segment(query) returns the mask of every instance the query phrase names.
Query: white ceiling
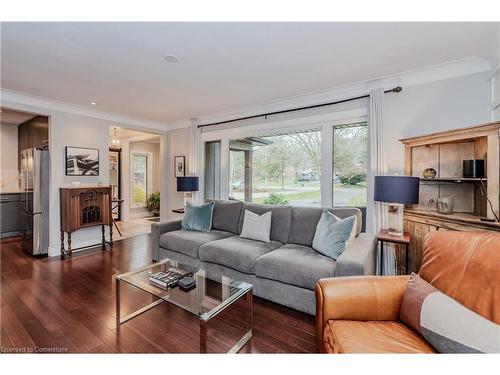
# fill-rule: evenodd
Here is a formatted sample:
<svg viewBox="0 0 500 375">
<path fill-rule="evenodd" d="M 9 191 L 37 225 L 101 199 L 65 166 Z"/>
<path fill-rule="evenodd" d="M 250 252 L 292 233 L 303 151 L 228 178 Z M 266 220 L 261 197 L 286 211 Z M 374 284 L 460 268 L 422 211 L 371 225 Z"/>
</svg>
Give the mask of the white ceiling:
<svg viewBox="0 0 500 375">
<path fill-rule="evenodd" d="M 6 124 L 18 125 L 27 121 L 37 116 L 38 115 L 13 110 L 2 108 L 0 114 L 0 122 Z"/>
<path fill-rule="evenodd" d="M 240 107 L 326 89 L 474 56 L 491 59 L 496 53 L 498 24 L 492 23 L 3 23 L 1 37 L 1 87 L 86 106 L 94 100 L 100 109 L 153 121 L 169 123 Z M 164 57 L 167 53 L 179 56 L 179 62 L 175 64 L 165 62 Z"/>
</svg>

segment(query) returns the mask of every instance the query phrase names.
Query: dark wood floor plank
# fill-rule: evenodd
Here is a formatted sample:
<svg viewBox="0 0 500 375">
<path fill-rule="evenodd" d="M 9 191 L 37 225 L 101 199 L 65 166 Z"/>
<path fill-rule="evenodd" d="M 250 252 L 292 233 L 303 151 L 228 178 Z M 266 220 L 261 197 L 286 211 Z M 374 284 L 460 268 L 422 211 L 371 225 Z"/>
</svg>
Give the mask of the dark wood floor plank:
<svg viewBox="0 0 500 375">
<path fill-rule="evenodd" d="M 74 255 L 72 259 L 61 260 L 57 258 L 34 259 L 22 251 L 19 240 L 1 241 L 1 286 L 1 345 L 5 348 L 37 347 L 47 351 L 54 350 L 73 353 L 195 353 L 199 351 L 199 323 L 198 318 L 173 305 L 163 303 L 121 326 L 119 332 L 115 326 L 115 275 L 151 263 L 151 235 L 142 235 L 117 241 L 112 249 L 103 251 L 95 249 Z M 255 297 L 254 302 L 254 335 L 251 341 L 242 349 L 240 353 L 296 353 L 315 352 L 315 330 L 313 317 Z M 246 330 L 244 302 L 235 304 L 208 323 L 208 348 L 210 352 L 223 352 L 230 348 Z M 130 286 L 123 286 L 122 291 L 122 316 L 152 302 L 153 296 Z"/>
</svg>

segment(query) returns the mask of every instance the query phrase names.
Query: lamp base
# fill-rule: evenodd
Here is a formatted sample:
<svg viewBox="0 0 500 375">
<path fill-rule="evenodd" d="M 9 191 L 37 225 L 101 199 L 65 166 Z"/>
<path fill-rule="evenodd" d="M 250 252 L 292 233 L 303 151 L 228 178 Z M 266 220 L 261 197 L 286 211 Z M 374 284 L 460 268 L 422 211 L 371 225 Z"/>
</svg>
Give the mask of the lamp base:
<svg viewBox="0 0 500 375">
<path fill-rule="evenodd" d="M 389 234 L 396 236 L 403 236 L 403 213 L 404 205 L 396 203 L 389 203 L 388 208 L 388 230 Z"/>
<path fill-rule="evenodd" d="M 190 192 L 184 192 L 184 208 L 188 207 L 187 206 L 187 203 L 190 202 L 192 197 L 192 193 Z"/>
</svg>

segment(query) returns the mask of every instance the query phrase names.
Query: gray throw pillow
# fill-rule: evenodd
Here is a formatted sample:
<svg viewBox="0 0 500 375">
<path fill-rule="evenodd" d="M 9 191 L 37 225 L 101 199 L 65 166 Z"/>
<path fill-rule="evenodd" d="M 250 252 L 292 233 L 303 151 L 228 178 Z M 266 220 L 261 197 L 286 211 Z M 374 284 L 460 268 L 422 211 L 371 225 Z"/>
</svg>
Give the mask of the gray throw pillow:
<svg viewBox="0 0 500 375">
<path fill-rule="evenodd" d="M 212 223 L 213 211 L 215 203 L 211 202 L 205 204 L 199 205 L 192 205 L 188 202 L 187 202 L 184 216 L 181 223 L 181 229 L 200 231 L 207 232 L 211 230 Z"/>
<path fill-rule="evenodd" d="M 324 210 L 318 223 L 312 245 L 313 249 L 322 254 L 335 260 L 336 260 L 350 244 L 353 240 L 355 235 L 356 221 L 356 217 L 352 216 L 342 219 L 339 218 L 328 211 Z"/>
<path fill-rule="evenodd" d="M 271 221 L 272 215 L 271 211 L 265 213 L 259 216 L 259 215 L 248 210 L 245 210 L 243 225 L 241 234 L 240 235 L 241 238 L 246 238 L 258 241 L 265 242 L 270 242 Z"/>
</svg>

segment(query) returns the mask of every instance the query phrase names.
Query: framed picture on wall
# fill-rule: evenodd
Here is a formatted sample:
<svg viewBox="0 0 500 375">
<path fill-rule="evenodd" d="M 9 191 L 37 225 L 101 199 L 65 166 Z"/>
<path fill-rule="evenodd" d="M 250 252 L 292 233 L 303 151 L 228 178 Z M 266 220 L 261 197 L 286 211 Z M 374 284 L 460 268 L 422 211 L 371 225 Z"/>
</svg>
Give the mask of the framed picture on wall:
<svg viewBox="0 0 500 375">
<path fill-rule="evenodd" d="M 184 177 L 185 175 L 185 156 L 181 155 L 179 156 L 174 156 L 174 176 L 177 177 Z"/>
<path fill-rule="evenodd" d="M 78 147 L 66 146 L 65 151 L 66 173 L 67 176 L 99 176 L 99 149 Z"/>
</svg>

